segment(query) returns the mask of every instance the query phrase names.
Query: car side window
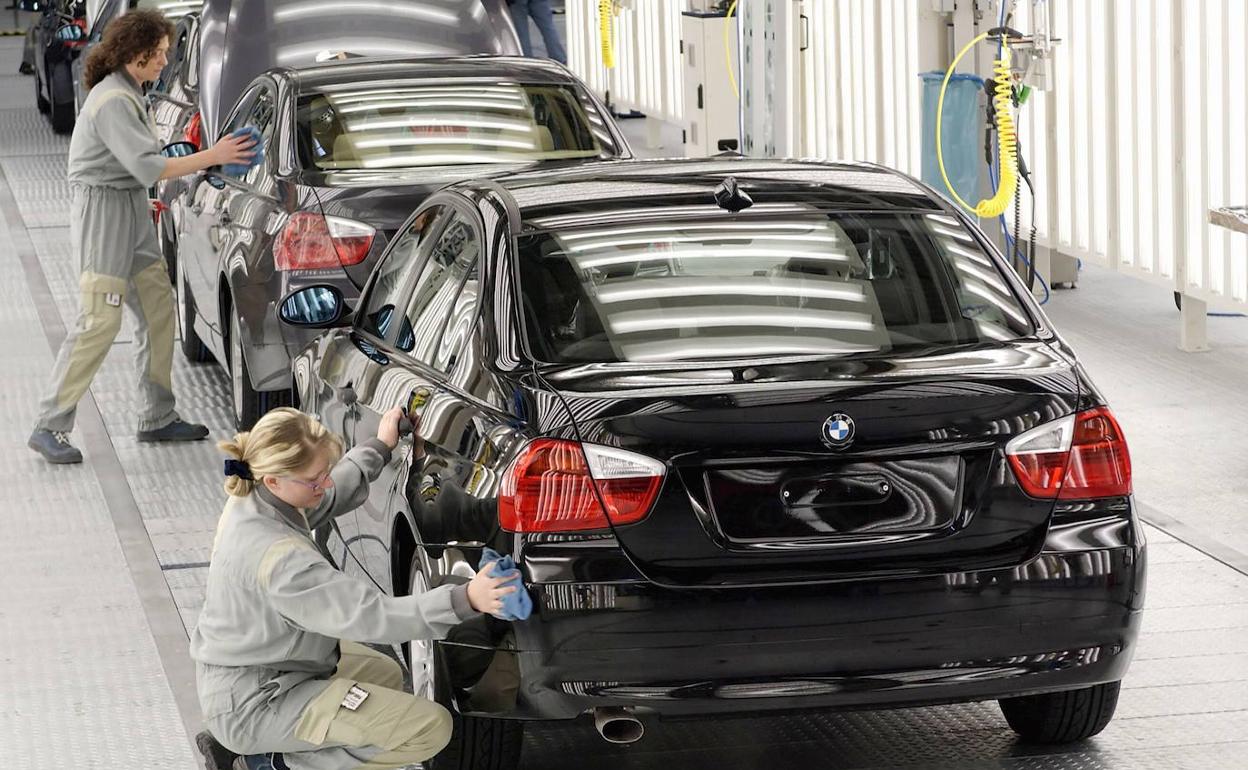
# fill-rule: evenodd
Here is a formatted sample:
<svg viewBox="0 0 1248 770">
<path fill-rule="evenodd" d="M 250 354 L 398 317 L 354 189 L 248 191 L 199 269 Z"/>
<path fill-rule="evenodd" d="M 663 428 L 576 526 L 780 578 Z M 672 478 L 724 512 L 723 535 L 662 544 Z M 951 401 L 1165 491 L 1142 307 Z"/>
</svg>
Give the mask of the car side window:
<svg viewBox="0 0 1248 770">
<path fill-rule="evenodd" d="M 227 136 L 235 130 L 247 124 L 250 114 L 251 103 L 261 88 L 256 86 L 244 93 L 235 106 L 234 110 L 224 124 L 217 139 Z"/>
<path fill-rule="evenodd" d="M 397 314 L 396 309 L 401 300 L 407 277 L 418 267 L 421 247 L 436 230 L 443 217 L 444 206 L 432 206 L 417 216 L 405 230 L 398 234 L 377 268 L 364 303 L 365 309 L 358 322 L 358 329 L 385 341 L 393 328 Z M 410 336 L 410 328 L 405 324 L 405 336 Z"/>
<path fill-rule="evenodd" d="M 272 89 L 266 86 L 260 89 L 255 98 L 242 125 L 247 126 L 253 126 L 260 131 L 262 138 L 261 143 L 263 151 L 268 154 L 270 150 L 275 121 L 275 96 Z M 265 165 L 261 164 L 251 168 L 244 177 L 249 184 L 255 184 L 265 172 Z"/>
<path fill-rule="evenodd" d="M 433 367 L 438 370 L 449 373 L 454 371 L 462 358 L 465 347 L 469 344 L 475 324 L 479 302 L 479 258 L 475 258 L 465 275 L 434 354 Z"/>
<path fill-rule="evenodd" d="M 404 315 L 411 334 L 401 334 L 397 344 L 399 350 L 409 353 L 415 358 L 437 368 L 446 367 L 449 358 L 437 356 L 442 332 L 457 304 L 456 300 L 469 274 L 473 272 L 480 250 L 480 238 L 474 225 L 465 215 L 455 212 L 441 233 L 421 268 Z"/>
</svg>

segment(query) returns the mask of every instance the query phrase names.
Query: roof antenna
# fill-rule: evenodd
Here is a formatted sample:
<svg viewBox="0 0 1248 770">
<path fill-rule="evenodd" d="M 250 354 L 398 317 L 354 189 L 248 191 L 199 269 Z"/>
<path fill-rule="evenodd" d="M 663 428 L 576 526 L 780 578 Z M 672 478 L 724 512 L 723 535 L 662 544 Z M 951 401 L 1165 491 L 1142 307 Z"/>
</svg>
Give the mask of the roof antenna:
<svg viewBox="0 0 1248 770">
<path fill-rule="evenodd" d="M 735 177 L 729 176 L 715 189 L 714 196 L 717 205 L 726 210 L 736 213 L 753 205 L 753 199 L 743 190 L 739 188 L 738 183 Z"/>
</svg>

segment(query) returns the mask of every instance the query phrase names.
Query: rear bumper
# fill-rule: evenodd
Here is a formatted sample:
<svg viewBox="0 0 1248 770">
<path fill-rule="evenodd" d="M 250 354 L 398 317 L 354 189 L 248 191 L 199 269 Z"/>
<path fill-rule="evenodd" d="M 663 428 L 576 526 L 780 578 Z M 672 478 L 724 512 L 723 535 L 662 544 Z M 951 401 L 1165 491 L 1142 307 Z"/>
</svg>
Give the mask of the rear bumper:
<svg viewBox="0 0 1248 770">
<path fill-rule="evenodd" d="M 531 620 L 515 624 L 507 640 L 516 651 L 479 652 L 476 667 L 487 672 L 458 699 L 462 711 L 486 716 L 527 719 L 568 719 L 600 705 L 629 706 L 667 716 L 819 709 L 877 708 L 979 700 L 1081 687 L 1123 679 L 1133 655 L 1142 615 L 1146 566 L 1144 543 L 1129 515 L 1054 530 L 1045 551 L 1020 568 L 903 579 L 766 589 L 676 590 L 632 582 L 533 586 L 536 610 Z M 454 666 L 474 657 L 463 649 L 445 657 Z"/>
</svg>

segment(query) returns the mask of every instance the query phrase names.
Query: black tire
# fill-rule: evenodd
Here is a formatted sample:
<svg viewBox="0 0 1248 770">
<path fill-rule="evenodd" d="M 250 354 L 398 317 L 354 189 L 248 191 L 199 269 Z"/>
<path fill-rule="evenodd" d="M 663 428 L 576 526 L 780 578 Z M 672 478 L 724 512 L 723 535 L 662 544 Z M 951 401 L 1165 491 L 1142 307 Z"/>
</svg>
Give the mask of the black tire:
<svg viewBox="0 0 1248 770">
<path fill-rule="evenodd" d="M 432 684 L 435 700 L 448 710 L 453 720 L 452 736 L 448 745 L 435 757 L 425 762 L 423 766 L 429 770 L 516 770 L 520 762 L 524 730 L 524 723 L 514 720 L 481 718 L 461 715 L 455 707 L 449 683 L 450 679 L 440 645 L 434 644 L 432 648 L 433 668 L 437 673 Z M 409 595 L 420 589 L 420 577 L 425 566 L 418 555 L 412 559 L 409 575 Z M 409 645 L 403 645 L 410 670 L 415 662 Z"/>
<path fill-rule="evenodd" d="M 258 391 L 253 389 L 244 351 L 242 345 L 237 314 L 230 305 L 228 309 L 230 328 L 226 345 L 229 364 L 228 368 L 231 379 L 231 389 L 236 427 L 240 431 L 250 430 L 258 419 L 272 409 L 288 406 L 292 403 L 291 393 L 289 389 L 278 391 Z"/>
<path fill-rule="evenodd" d="M 37 107 L 40 113 L 44 114 L 48 113 L 50 106 L 49 101 L 43 96 L 42 83 L 37 70 L 33 70 L 36 101 Z"/>
<path fill-rule="evenodd" d="M 1182 311 L 1182 294 L 1176 290 L 1173 294 L 1174 294 L 1174 302 L 1177 310 Z"/>
<path fill-rule="evenodd" d="M 519 765 L 523 740 L 523 723 L 514 720 L 494 719 L 460 716 L 451 705 L 444 704 L 453 716 L 453 727 L 451 741 L 444 750 L 426 764 L 431 770 L 515 770 Z"/>
<path fill-rule="evenodd" d="M 75 123 L 76 113 L 76 103 L 73 96 L 72 79 L 72 73 L 67 65 L 59 65 L 49 71 L 50 118 L 53 131 L 59 134 L 68 134 L 72 132 Z M 62 99 L 57 96 L 68 94 L 68 99 Z"/>
<path fill-rule="evenodd" d="M 184 356 L 190 363 L 205 363 L 213 359 L 212 353 L 199 337 L 194 328 L 194 321 L 197 315 L 197 311 L 193 295 L 182 272 L 180 261 L 174 257 L 173 262 L 173 277 L 180 330 L 180 346 Z M 166 245 L 166 249 L 177 247 Z M 167 253 L 166 260 L 170 259 Z"/>
<path fill-rule="evenodd" d="M 1120 683 L 1115 682 L 1074 690 L 1015 698 L 1001 699 L 998 703 L 1010 727 L 1025 741 L 1044 744 L 1060 744 L 1081 741 L 1100 733 L 1110 722 L 1115 712 L 1120 690 Z"/>
</svg>

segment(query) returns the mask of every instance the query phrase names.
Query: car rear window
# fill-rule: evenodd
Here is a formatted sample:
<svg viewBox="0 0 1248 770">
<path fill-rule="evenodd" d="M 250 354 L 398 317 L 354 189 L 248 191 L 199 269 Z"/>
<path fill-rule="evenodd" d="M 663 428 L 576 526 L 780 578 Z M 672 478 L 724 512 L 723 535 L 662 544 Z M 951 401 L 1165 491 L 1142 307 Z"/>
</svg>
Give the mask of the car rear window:
<svg viewBox="0 0 1248 770">
<path fill-rule="evenodd" d="M 571 86 L 492 82 L 428 83 L 373 88 L 366 84 L 303 93 L 298 100 L 297 113 L 300 151 L 305 169 L 344 170 L 513 163 L 547 160 L 603 158 L 617 156 L 618 150 L 604 147 L 593 130 L 587 110 L 594 109 Z"/>
<path fill-rule="evenodd" d="M 525 329 L 533 357 L 546 362 L 660 362 L 719 358 L 800 355 L 845 356 L 912 351 L 941 346 L 1015 340 L 1035 333 L 1034 323 L 994 262 L 955 218 L 927 213 L 802 213 L 798 215 L 660 219 L 663 209 L 655 209 L 656 218 L 532 232 L 519 239 L 518 270 Z"/>
</svg>

